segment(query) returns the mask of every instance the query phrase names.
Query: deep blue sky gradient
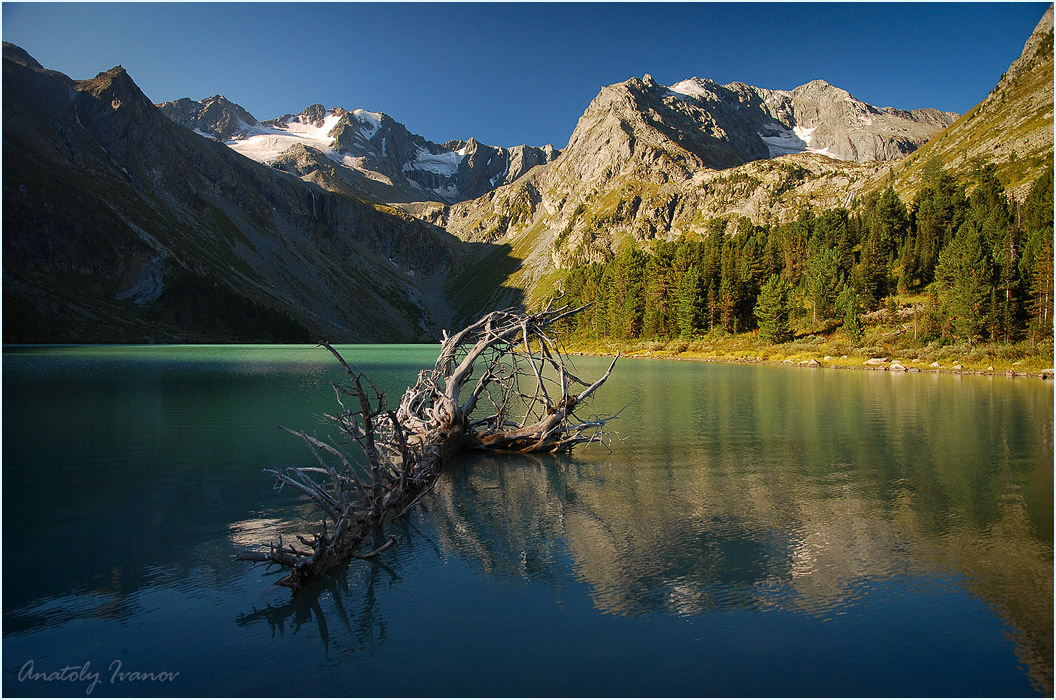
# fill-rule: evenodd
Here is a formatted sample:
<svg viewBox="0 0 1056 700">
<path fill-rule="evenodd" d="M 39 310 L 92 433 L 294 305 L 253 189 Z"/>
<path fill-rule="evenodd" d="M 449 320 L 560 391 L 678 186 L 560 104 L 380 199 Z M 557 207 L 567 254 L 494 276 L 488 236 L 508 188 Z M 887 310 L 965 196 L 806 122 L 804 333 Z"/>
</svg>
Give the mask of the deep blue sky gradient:
<svg viewBox="0 0 1056 700">
<path fill-rule="evenodd" d="M 112 3 L 3 3 L 3 39 L 20 45 L 46 67 L 82 80 L 121 63 L 153 102 L 223 94 L 261 120 L 298 112 L 311 103 L 384 112 L 435 142 L 472 136 L 490 145 L 565 145 L 580 115 L 602 86 L 649 73 L 663 85 L 695 76 L 785 90 L 820 77 L 875 106 L 931 107 L 963 113 L 983 99 L 1012 62 L 1049 4 L 1045 3 L 595 3 L 297 3 Z"/>
</svg>

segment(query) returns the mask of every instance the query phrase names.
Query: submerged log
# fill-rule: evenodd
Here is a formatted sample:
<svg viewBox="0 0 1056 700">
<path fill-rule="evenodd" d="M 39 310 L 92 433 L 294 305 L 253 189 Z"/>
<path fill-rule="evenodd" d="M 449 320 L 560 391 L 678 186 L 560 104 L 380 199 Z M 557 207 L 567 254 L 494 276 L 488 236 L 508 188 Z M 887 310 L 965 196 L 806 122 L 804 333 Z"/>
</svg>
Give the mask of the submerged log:
<svg viewBox="0 0 1056 700">
<path fill-rule="evenodd" d="M 348 386 L 333 385 L 340 411 L 325 417 L 340 431 L 340 439 L 321 440 L 304 432 L 279 427 L 302 439 L 318 466 L 266 470 L 281 487 L 288 486 L 303 494 L 319 509 L 322 522 L 312 538 L 298 537 L 299 546 L 281 540 L 267 544 L 265 549 L 241 552 L 238 560 L 275 564 L 290 571 L 276 583 L 298 591 L 348 559 L 374 557 L 397 543 L 395 538 L 365 554 L 360 553 L 389 520 L 403 515 L 427 493 L 451 458 L 465 450 L 528 453 L 570 452 L 577 445 L 606 439 L 605 424 L 616 416 L 579 418 L 575 413 L 610 376 L 619 353 L 602 377 L 589 383 L 573 375 L 550 330 L 555 323 L 585 309 L 552 306 L 533 314 L 510 310 L 492 312 L 450 337 L 446 332 L 434 368 L 420 372 L 416 383 L 405 391 L 395 411 L 386 408 L 385 398 L 362 373 L 352 368 L 331 344 L 321 343 L 339 362 L 352 382 Z M 362 457 L 353 456 L 348 445 L 355 445 Z"/>
</svg>

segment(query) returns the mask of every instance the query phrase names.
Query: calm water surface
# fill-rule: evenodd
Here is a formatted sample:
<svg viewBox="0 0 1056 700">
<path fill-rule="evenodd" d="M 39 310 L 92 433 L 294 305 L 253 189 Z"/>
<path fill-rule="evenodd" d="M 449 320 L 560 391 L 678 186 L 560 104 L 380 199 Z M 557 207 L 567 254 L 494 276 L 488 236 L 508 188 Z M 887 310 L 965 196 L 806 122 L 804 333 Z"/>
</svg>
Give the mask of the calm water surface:
<svg viewBox="0 0 1056 700">
<path fill-rule="evenodd" d="M 1017 696 L 1053 694 L 1053 386 L 1040 380 L 622 360 L 590 410 L 622 413 L 611 451 L 590 445 L 569 459 L 468 457 L 451 465 L 431 496 L 397 528 L 404 541 L 375 562 L 357 562 L 296 598 L 272 584 L 279 575 L 232 560 L 243 547 L 311 529 L 310 512 L 291 492 L 275 492 L 261 468 L 309 463 L 303 444 L 275 428 L 279 424 L 326 433 L 318 417 L 336 406 L 329 383 L 343 377 L 327 351 L 308 347 L 6 348 L 3 357 L 3 694 L 9 696 L 269 695 L 494 696 L 928 695 Z M 435 346 L 356 346 L 345 353 L 394 398 L 435 358 Z M 601 374 L 607 361 L 577 357 L 580 376 Z"/>
</svg>

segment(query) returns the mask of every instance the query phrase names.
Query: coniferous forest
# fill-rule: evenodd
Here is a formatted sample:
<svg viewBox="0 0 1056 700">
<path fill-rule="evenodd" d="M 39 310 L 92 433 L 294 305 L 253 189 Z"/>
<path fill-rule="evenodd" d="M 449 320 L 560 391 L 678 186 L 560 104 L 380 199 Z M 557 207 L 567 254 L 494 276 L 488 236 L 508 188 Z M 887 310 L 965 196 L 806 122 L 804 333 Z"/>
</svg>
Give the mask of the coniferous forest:
<svg viewBox="0 0 1056 700">
<path fill-rule="evenodd" d="M 852 209 L 802 210 L 795 220 L 775 225 L 754 225 L 748 218 L 710 220 L 706 235 L 669 242 L 659 241 L 647 252 L 630 245 L 609 261 L 571 269 L 562 284 L 569 304 L 592 304 L 587 311 L 570 321 L 565 330 L 572 339 L 657 340 L 700 337 L 708 334 L 753 332 L 768 343 L 781 343 L 803 335 L 840 333 L 854 345 L 863 337 L 863 316 L 886 309 L 890 318 L 902 319 L 915 344 L 940 343 L 1050 343 L 1053 333 L 1053 171 L 1036 181 L 1022 202 L 1007 194 L 991 166 L 977 163 L 968 177 L 959 178 L 939 168 L 931 168 L 927 184 L 907 204 L 890 187 L 861 199 Z"/>
</svg>

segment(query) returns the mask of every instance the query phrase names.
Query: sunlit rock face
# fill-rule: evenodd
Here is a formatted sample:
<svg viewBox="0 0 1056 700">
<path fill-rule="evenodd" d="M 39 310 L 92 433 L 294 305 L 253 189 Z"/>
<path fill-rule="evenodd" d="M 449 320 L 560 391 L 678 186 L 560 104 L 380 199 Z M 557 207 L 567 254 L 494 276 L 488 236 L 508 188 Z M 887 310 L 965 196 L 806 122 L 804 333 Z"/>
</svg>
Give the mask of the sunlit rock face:
<svg viewBox="0 0 1056 700">
<path fill-rule="evenodd" d="M 361 109 L 349 110 L 314 104 L 297 113 L 259 122 L 241 107 L 218 95 L 197 102 L 186 98 L 159 104 L 158 108 L 172 120 L 202 136 L 218 139 L 240 154 L 264 164 L 273 164 L 330 189 L 341 188 L 341 182 L 356 187 L 362 194 L 388 204 L 430 201 L 449 203 L 478 198 L 500 186 L 511 183 L 536 166 L 550 162 L 560 153 L 551 146 L 537 147 L 521 145 L 508 148 L 485 145 L 473 138 L 436 144 L 412 132 L 386 114 Z M 317 164 L 297 158 L 307 148 L 329 161 Z"/>
<path fill-rule="evenodd" d="M 556 159 L 481 197 L 427 213 L 428 219 L 464 240 L 510 243 L 520 259 L 506 285 L 530 292 L 552 270 L 607 260 L 627 243 L 646 246 L 654 239 L 674 240 L 683 235 L 703 235 L 710 218 L 746 216 L 757 221 L 784 220 L 806 206 L 818 208 L 844 206 L 891 161 L 911 153 L 950 124 L 958 115 L 931 109 L 909 111 L 874 107 L 819 79 L 791 90 L 772 90 L 736 83 L 725 85 L 694 77 L 665 87 L 648 75 L 604 87 L 582 114 L 568 144 Z"/>
</svg>

